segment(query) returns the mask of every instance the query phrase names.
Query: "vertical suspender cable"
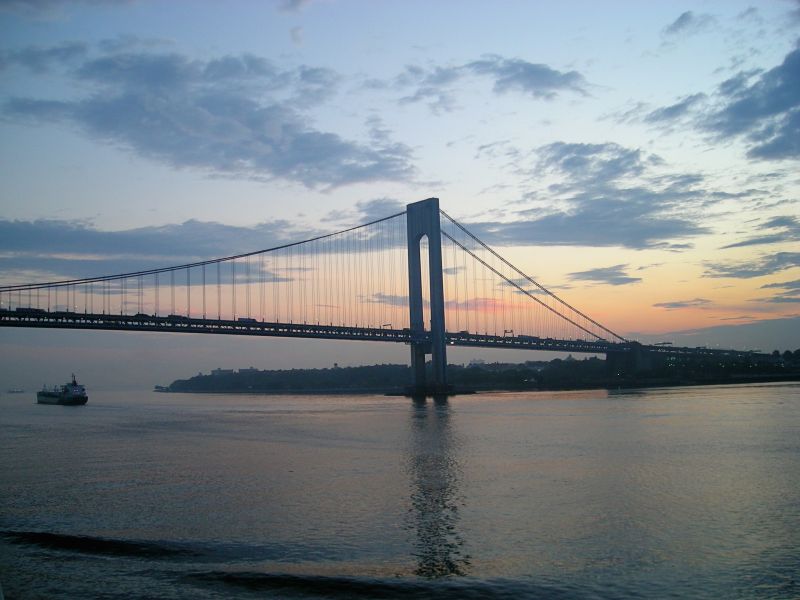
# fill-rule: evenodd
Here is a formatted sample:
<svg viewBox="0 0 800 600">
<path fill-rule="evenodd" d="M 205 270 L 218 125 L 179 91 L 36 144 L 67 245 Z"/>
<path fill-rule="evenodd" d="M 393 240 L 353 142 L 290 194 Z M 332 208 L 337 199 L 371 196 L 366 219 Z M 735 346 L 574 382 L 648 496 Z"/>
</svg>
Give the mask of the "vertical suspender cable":
<svg viewBox="0 0 800 600">
<path fill-rule="evenodd" d="M 191 267 L 186 267 L 186 290 L 187 306 L 186 310 L 187 314 L 187 317 L 191 318 L 191 290 L 190 271 Z"/>
<path fill-rule="evenodd" d="M 231 320 L 235 321 L 237 317 L 236 294 L 237 281 L 236 280 L 236 260 L 235 258 L 231 260 L 231 278 L 232 276 L 231 285 Z"/>
<path fill-rule="evenodd" d="M 264 253 L 259 253 L 259 258 L 259 321 L 265 321 L 264 310 Z"/>
<path fill-rule="evenodd" d="M 217 304 L 218 320 L 221 320 L 221 300 L 222 296 L 221 289 L 221 263 L 217 261 L 216 266 L 216 273 L 217 295 Z"/>
</svg>

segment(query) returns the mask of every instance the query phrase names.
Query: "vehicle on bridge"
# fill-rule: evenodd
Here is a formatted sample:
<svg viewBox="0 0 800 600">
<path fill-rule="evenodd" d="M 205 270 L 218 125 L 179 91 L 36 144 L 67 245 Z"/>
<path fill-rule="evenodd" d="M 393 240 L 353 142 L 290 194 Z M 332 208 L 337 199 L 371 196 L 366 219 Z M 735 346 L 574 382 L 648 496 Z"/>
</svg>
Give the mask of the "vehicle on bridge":
<svg viewBox="0 0 800 600">
<path fill-rule="evenodd" d="M 47 312 L 43 309 L 37 308 L 17 307 L 14 311 L 18 313 L 29 314 L 44 314 Z"/>
</svg>

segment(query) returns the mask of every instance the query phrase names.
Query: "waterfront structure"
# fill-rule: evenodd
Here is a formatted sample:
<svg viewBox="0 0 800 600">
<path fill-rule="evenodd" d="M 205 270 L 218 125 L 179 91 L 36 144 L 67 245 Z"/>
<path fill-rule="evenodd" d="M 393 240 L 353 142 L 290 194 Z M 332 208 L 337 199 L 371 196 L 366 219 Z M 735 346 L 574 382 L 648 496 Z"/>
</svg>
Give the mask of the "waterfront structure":
<svg viewBox="0 0 800 600">
<path fill-rule="evenodd" d="M 409 392 L 421 394 L 447 394 L 446 355 L 447 345 L 523 349 L 608 355 L 610 367 L 616 371 L 637 371 L 656 361 L 690 355 L 740 359 L 744 356 L 766 359 L 767 355 L 730 350 L 659 345 L 647 346 L 628 340 L 579 310 L 523 272 L 441 209 L 437 197 L 410 204 L 401 212 L 338 232 L 262 250 L 168 267 L 78 279 L 0 286 L 0 327 L 52 328 L 193 333 L 396 342 L 409 344 L 414 380 Z M 426 355 L 431 356 L 429 381 Z"/>
</svg>

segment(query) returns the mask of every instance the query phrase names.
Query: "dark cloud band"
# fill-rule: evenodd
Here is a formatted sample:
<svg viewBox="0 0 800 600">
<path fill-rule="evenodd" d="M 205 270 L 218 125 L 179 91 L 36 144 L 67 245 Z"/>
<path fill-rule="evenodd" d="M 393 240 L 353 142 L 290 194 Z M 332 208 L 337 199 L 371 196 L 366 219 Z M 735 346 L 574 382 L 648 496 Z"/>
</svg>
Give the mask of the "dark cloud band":
<svg viewBox="0 0 800 600">
<path fill-rule="evenodd" d="M 225 56 L 206 61 L 191 60 L 177 53 L 119 52 L 85 60 L 70 73 L 76 82 L 88 83 L 90 92 L 82 98 L 70 100 L 49 100 L 25 97 L 8 99 L 1 108 L 5 117 L 13 120 L 70 122 L 94 138 L 129 150 L 141 156 L 183 168 L 197 168 L 213 174 L 260 180 L 281 179 L 298 182 L 309 187 L 333 187 L 362 182 L 410 180 L 415 172 L 409 147 L 391 140 L 386 130 L 370 129 L 370 144 L 349 140 L 336 133 L 317 130 L 303 111 L 326 100 L 337 88 L 340 77 L 328 69 L 303 66 L 292 69 L 280 69 L 265 59 L 253 55 Z M 63 62 L 63 49 L 40 49 L 35 58 L 43 66 Z"/>
</svg>

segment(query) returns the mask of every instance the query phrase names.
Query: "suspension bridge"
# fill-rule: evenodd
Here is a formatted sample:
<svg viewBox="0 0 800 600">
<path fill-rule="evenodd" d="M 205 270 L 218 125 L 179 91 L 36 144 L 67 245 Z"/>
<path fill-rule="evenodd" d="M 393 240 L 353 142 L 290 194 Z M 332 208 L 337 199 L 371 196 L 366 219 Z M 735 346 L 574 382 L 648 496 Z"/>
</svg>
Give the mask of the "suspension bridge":
<svg viewBox="0 0 800 600">
<path fill-rule="evenodd" d="M 438 198 L 408 204 L 405 211 L 341 231 L 258 251 L 173 266 L 85 278 L 0 286 L 0 326 L 7 327 L 220 334 L 393 342 L 410 345 L 414 391 L 446 394 L 447 346 L 520 349 L 599 354 L 633 365 L 645 354 L 683 354 L 737 357 L 748 353 L 728 350 L 638 344 L 612 331 L 535 281 L 439 208 Z M 431 355 L 431 373 L 426 373 L 426 356 Z"/>
</svg>

